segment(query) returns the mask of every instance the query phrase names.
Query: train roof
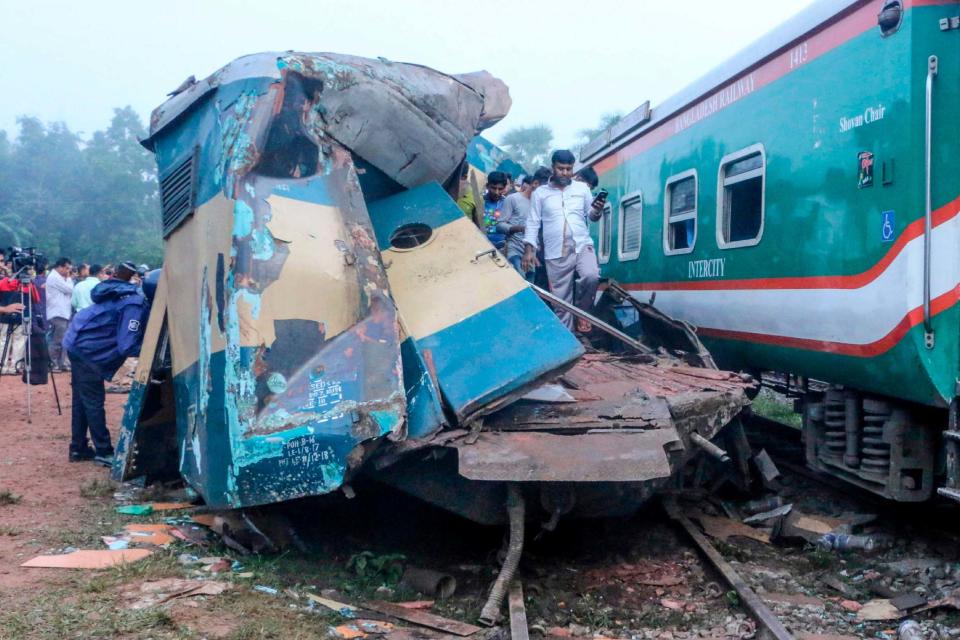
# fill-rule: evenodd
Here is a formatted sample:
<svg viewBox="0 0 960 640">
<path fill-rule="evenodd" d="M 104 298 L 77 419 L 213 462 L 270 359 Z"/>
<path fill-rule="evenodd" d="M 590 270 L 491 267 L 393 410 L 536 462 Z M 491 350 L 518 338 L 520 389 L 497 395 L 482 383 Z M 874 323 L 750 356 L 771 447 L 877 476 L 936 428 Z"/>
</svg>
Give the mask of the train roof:
<svg viewBox="0 0 960 640">
<path fill-rule="evenodd" d="M 750 45 L 678 93 L 651 110 L 649 101 L 644 103 L 584 146 L 581 152 L 581 161 L 587 165 L 598 160 L 657 127 L 664 121 L 719 87 L 733 80 L 773 55 L 788 48 L 798 40 L 836 18 L 873 0 L 818 0 L 806 9 Z"/>
</svg>

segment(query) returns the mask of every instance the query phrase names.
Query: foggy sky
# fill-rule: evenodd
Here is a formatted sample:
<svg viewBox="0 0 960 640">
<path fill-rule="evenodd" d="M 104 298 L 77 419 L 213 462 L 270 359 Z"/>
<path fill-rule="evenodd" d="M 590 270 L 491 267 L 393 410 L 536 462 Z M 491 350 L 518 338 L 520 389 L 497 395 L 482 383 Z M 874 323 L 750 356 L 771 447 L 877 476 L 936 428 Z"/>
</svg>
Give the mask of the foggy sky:
<svg viewBox="0 0 960 640">
<path fill-rule="evenodd" d="M 436 0 L 292 0 L 282 1 L 170 0 L 166 2 L 113 1 L 0 0 L 0 85 L 5 93 L 0 103 L 0 127 L 14 137 L 17 115 L 33 115 L 46 122 L 62 121 L 85 136 L 107 125 L 114 107 L 132 105 L 147 121 L 150 111 L 191 73 L 200 79 L 240 55 L 267 50 L 330 51 L 419 63 L 452 73 L 486 69 L 508 83 L 514 103 L 509 117 L 487 133 L 495 141 L 510 127 L 545 123 L 554 129 L 556 146 L 574 143 L 577 130 L 594 126 L 604 112 L 628 112 L 649 98 L 654 106 L 801 10 L 811 0 L 691 0 L 672 2 L 593 0 L 538 2 L 493 0 L 468 3 Z"/>
</svg>

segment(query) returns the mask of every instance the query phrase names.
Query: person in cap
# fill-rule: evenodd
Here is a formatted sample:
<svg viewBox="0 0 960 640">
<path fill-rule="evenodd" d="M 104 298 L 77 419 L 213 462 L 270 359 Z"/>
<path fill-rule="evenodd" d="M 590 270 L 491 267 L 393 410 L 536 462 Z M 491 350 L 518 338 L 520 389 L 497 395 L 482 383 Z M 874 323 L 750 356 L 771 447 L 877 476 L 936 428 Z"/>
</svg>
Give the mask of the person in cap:
<svg viewBox="0 0 960 640">
<path fill-rule="evenodd" d="M 114 452 L 109 432 L 106 427 L 104 382 L 111 379 L 126 359 L 139 354 L 154 288 L 145 289 L 146 296 L 140 294 L 137 285 L 131 282 L 138 268 L 128 261 L 117 266 L 113 277 L 96 285 L 90 294 L 93 304 L 75 315 L 64 338 L 64 344 L 73 364 L 71 372 L 72 402 L 71 439 L 69 450 L 69 461 L 74 462 L 91 459 L 104 466 L 112 466 Z M 87 441 L 88 431 L 93 444 L 92 449 Z"/>
</svg>

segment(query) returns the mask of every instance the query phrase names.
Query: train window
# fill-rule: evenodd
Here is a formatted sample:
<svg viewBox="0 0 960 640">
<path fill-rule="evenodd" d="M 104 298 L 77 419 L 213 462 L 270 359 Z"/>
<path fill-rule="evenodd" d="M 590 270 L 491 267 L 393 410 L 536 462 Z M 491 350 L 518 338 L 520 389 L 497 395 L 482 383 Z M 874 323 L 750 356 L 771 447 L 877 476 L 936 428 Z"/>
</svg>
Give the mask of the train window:
<svg viewBox="0 0 960 640">
<path fill-rule="evenodd" d="M 598 235 L 599 241 L 598 262 L 605 265 L 609 260 L 612 247 L 612 207 L 608 202 L 604 207 L 598 225 Z"/>
<path fill-rule="evenodd" d="M 695 169 L 671 177 L 666 181 L 665 195 L 664 253 L 670 255 L 688 253 L 692 251 L 696 241 L 697 227 L 697 175 Z"/>
<path fill-rule="evenodd" d="M 628 195 L 622 199 L 620 207 L 618 260 L 623 261 L 633 260 L 639 257 L 641 246 L 642 222 L 642 195 L 639 191 Z"/>
<path fill-rule="evenodd" d="M 718 187 L 717 241 L 720 248 L 734 248 L 756 245 L 760 240 L 763 232 L 765 200 L 764 193 L 765 171 L 765 152 L 762 145 L 757 144 L 724 157 L 720 164 Z"/>
</svg>

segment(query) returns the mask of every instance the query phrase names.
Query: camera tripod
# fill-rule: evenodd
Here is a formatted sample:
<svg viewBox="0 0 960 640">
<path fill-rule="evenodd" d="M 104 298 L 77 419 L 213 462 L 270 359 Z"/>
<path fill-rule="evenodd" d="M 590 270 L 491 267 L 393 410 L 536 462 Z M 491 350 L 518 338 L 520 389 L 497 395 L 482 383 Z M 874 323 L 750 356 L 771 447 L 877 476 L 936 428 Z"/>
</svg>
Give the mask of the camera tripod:
<svg viewBox="0 0 960 640">
<path fill-rule="evenodd" d="M 31 383 L 32 361 L 33 356 L 31 343 L 34 329 L 33 318 L 32 292 L 35 288 L 33 284 L 33 278 L 21 271 L 16 274 L 19 283 L 20 301 L 22 306 L 19 323 L 8 323 L 4 343 L 0 357 L 0 381 L 2 381 L 2 375 L 10 343 L 16 327 L 20 327 L 25 338 L 24 365 L 24 373 L 26 385 L 27 423 L 32 423 Z M 58 415 L 63 415 L 53 371 L 51 369 L 48 373 L 52 385 L 57 407 Z"/>
</svg>

